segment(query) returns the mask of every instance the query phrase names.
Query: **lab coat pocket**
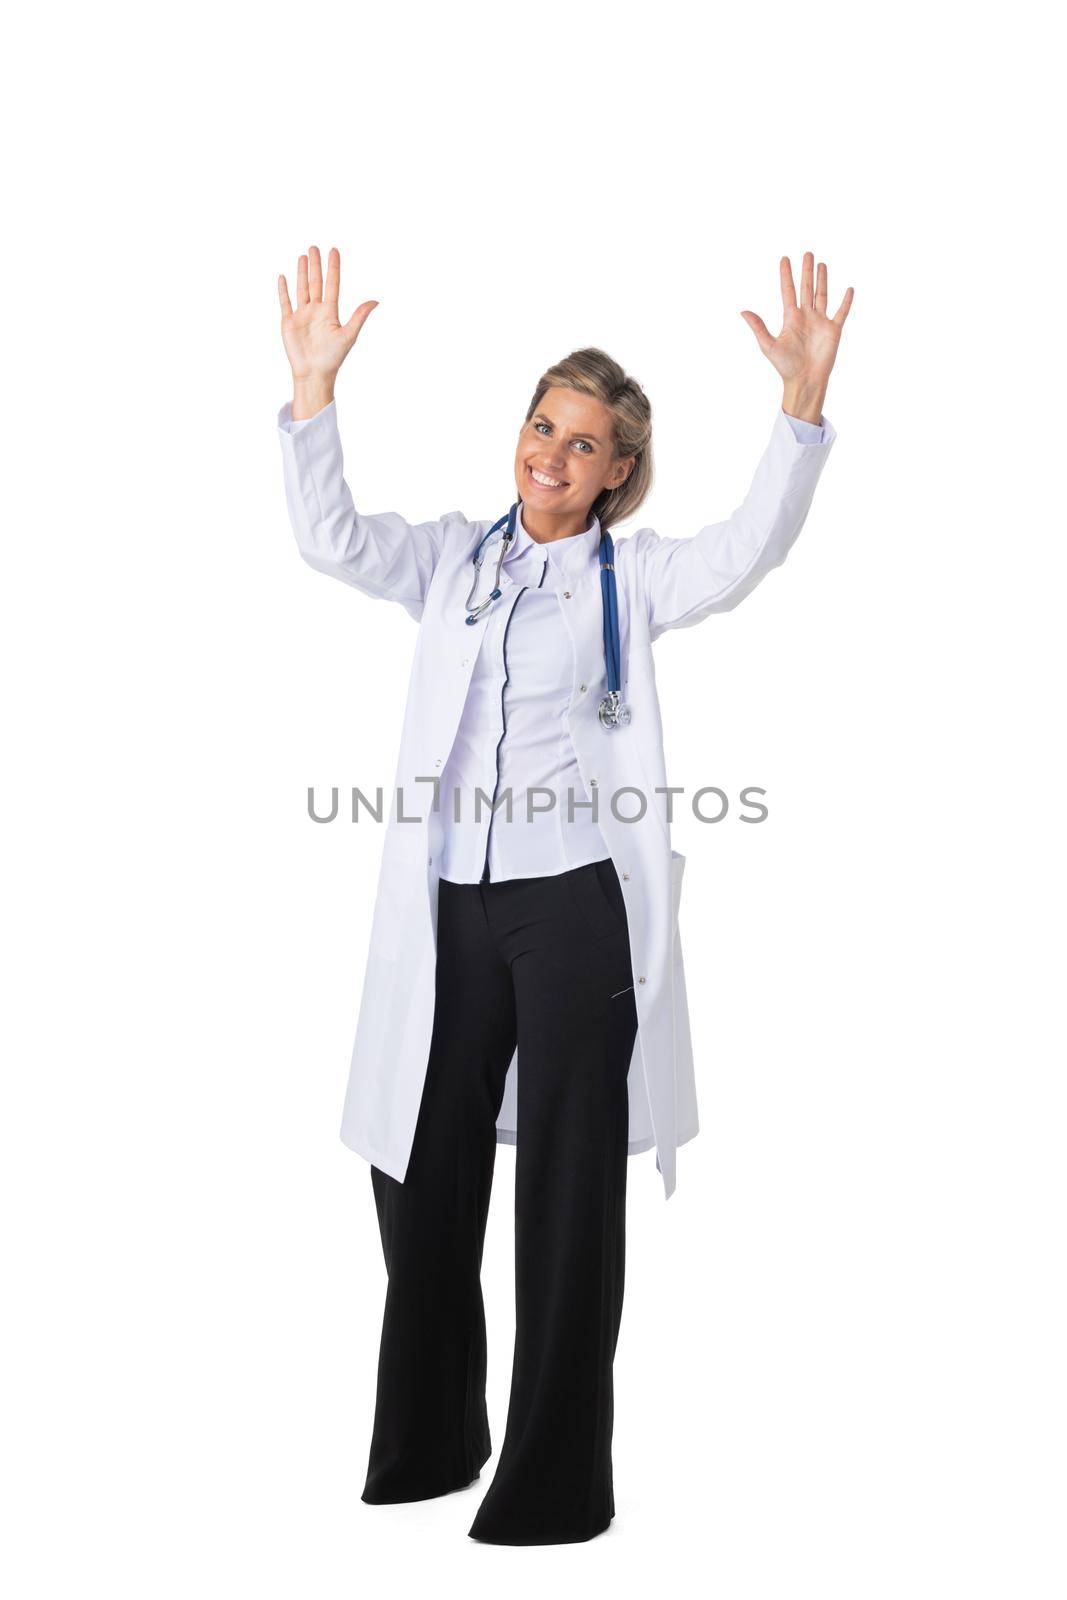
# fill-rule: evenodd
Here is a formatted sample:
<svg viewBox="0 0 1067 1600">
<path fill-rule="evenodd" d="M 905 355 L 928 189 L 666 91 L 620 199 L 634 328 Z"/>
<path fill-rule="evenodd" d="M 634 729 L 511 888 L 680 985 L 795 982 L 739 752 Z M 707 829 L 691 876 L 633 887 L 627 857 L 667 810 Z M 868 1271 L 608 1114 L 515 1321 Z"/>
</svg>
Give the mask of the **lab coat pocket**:
<svg viewBox="0 0 1067 1600">
<path fill-rule="evenodd" d="M 571 870 L 565 875 L 572 901 L 583 920 L 597 938 L 611 937 L 627 930 L 625 902 L 614 863 L 609 858 Z"/>
</svg>

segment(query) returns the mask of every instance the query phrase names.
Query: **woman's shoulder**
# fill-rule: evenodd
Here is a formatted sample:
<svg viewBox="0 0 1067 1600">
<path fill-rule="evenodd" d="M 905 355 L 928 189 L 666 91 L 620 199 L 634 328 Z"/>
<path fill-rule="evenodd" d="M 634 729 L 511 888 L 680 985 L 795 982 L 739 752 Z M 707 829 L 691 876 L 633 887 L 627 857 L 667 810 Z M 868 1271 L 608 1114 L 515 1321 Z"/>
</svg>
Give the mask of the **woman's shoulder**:
<svg viewBox="0 0 1067 1600">
<path fill-rule="evenodd" d="M 619 563 L 626 564 L 639 559 L 651 547 L 660 542 L 660 537 L 651 527 L 642 527 L 620 538 L 612 534 L 612 538 L 616 559 Z"/>
</svg>

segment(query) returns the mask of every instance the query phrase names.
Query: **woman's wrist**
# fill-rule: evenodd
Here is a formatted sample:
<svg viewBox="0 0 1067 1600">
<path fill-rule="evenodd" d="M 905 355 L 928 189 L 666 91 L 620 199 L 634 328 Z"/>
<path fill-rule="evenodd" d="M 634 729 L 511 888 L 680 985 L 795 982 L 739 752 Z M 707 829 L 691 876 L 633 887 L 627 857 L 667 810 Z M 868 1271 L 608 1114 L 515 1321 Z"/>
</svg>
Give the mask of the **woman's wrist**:
<svg viewBox="0 0 1067 1600">
<path fill-rule="evenodd" d="M 292 407 L 292 421 L 305 420 L 315 415 L 334 400 L 334 379 L 312 378 L 295 380 Z"/>
<path fill-rule="evenodd" d="M 802 420 L 817 424 L 821 422 L 823 405 L 826 395 L 826 385 L 815 386 L 801 383 L 785 383 L 783 393 L 782 408 L 785 412 Z"/>
</svg>

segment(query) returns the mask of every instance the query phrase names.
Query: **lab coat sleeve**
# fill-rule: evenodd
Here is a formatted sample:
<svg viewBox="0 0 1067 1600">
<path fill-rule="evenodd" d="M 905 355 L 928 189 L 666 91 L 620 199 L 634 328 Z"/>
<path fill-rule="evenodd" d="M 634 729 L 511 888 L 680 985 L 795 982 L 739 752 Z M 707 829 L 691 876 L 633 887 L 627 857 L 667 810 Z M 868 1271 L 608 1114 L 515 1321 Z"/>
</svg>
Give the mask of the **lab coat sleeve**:
<svg viewBox="0 0 1067 1600">
<path fill-rule="evenodd" d="M 817 424 L 795 417 L 788 413 L 784 413 L 794 435 L 799 442 L 806 443 L 822 443 L 825 436 L 825 428 L 822 422 Z"/>
<path fill-rule="evenodd" d="M 691 626 L 713 613 L 732 609 L 775 567 L 783 562 L 806 519 L 817 482 L 837 435 L 832 423 L 823 415 L 818 425 L 791 417 L 779 407 L 766 447 L 742 504 L 725 521 L 706 526 L 691 538 L 664 538 L 645 528 L 633 536 L 632 558 L 640 563 L 642 588 L 648 605 L 650 638 L 654 640 L 668 629 Z"/>
<path fill-rule="evenodd" d="M 288 511 L 301 556 L 312 567 L 344 581 L 371 596 L 400 603 L 416 621 L 420 619 L 433 574 L 451 524 L 464 518 L 457 512 L 438 520 L 412 525 L 393 511 L 368 516 L 357 511 L 343 472 L 344 462 L 334 400 L 310 418 L 293 421 L 290 401 L 281 407 L 277 419 Z"/>
</svg>

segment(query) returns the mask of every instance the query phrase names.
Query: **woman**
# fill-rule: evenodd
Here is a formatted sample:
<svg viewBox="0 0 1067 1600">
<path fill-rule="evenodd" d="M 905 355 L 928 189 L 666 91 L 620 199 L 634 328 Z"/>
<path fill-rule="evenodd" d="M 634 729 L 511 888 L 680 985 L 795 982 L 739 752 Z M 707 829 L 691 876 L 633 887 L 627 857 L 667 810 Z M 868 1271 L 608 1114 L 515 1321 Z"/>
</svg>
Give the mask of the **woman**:
<svg viewBox="0 0 1067 1600">
<path fill-rule="evenodd" d="M 654 1145 L 667 1197 L 675 1188 L 675 1149 L 698 1131 L 678 916 L 683 858 L 673 851 L 651 645 L 661 633 L 733 607 L 786 554 L 800 529 L 836 433 L 821 411 L 852 289 L 833 318 L 826 317 L 826 267 L 805 254 L 798 304 L 788 257 L 780 262 L 785 327 L 776 339 L 753 312 L 741 313 L 784 382 L 783 402 L 746 499 L 730 518 L 687 539 L 664 539 L 645 528 L 613 547 L 609 529 L 638 509 L 652 483 L 651 406 L 638 384 L 601 350 L 578 350 L 542 375 L 520 430 L 514 463 L 517 498 L 506 518 L 470 523 L 459 510 L 424 524 L 356 512 L 345 478 L 333 396 L 336 374 L 377 301 L 363 302 L 344 326 L 338 320 L 340 255 L 332 249 L 324 285 L 317 248 L 299 260 L 296 309 L 279 277 L 283 338 L 295 391 L 278 416 L 288 507 L 301 554 L 314 567 L 407 610 L 419 627 L 341 1134 L 369 1163 L 388 1277 L 365 1502 L 392 1503 L 436 1496 L 472 1484 L 492 1451 L 485 1403 L 486 1335 L 479 1274 L 497 1141 L 515 1142 L 516 1333 L 507 1428 L 495 1473 L 469 1534 L 501 1545 L 577 1542 L 604 1532 L 614 1514 L 612 1473 L 613 1363 L 623 1304 L 626 1157 Z"/>
</svg>

